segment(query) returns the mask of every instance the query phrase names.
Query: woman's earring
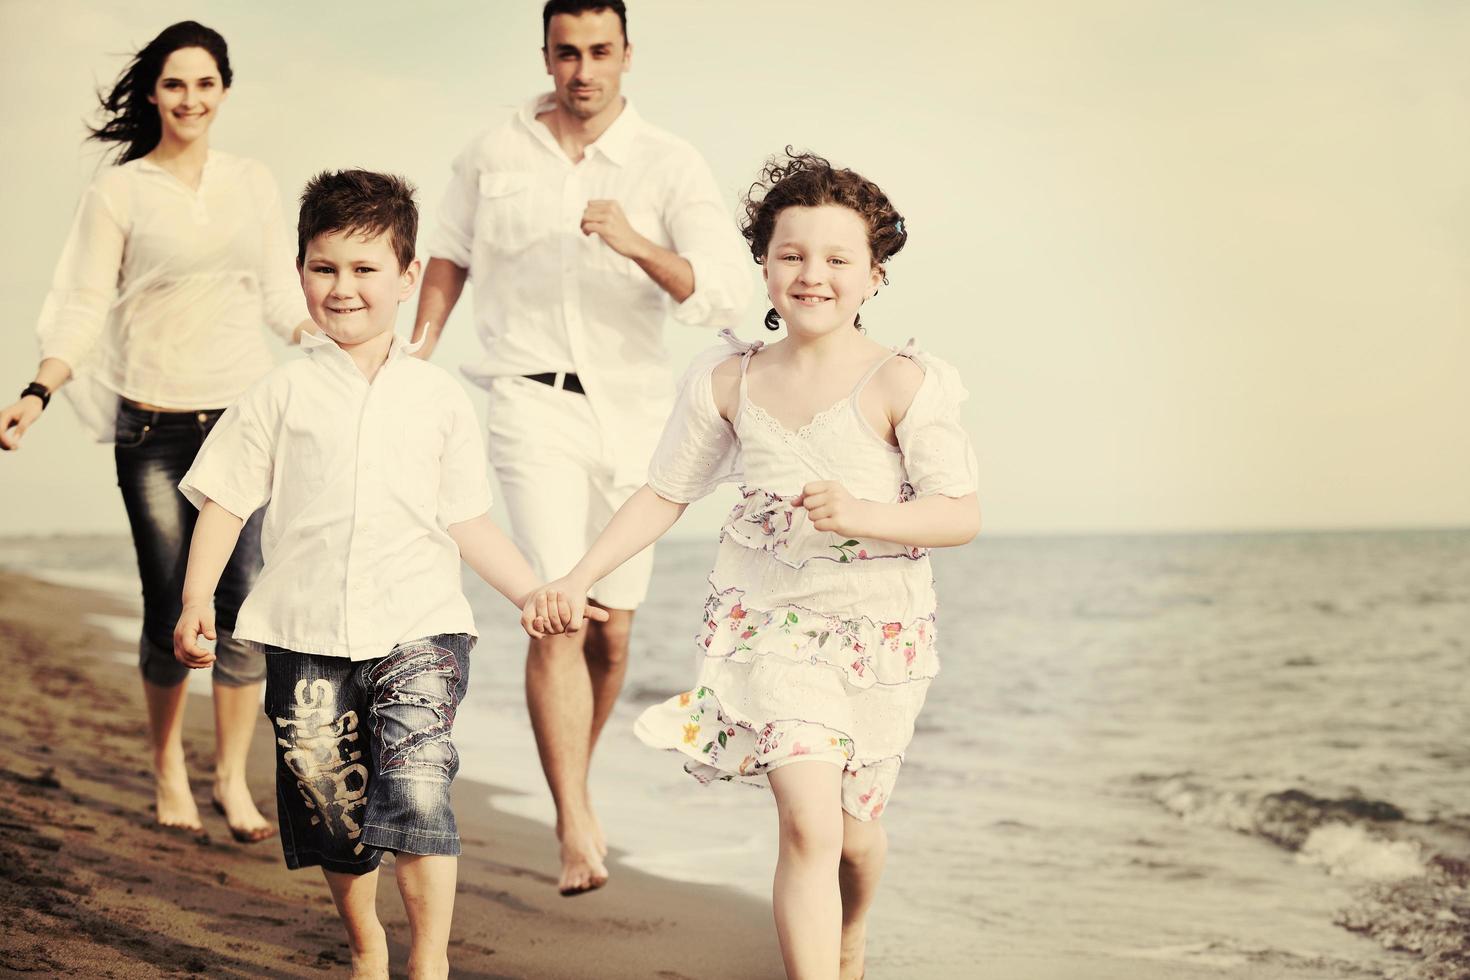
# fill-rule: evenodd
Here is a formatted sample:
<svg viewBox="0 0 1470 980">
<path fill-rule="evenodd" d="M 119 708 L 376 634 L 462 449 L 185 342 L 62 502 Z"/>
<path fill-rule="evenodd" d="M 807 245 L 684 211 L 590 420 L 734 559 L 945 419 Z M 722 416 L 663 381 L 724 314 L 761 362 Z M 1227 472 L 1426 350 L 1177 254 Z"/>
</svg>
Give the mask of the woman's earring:
<svg viewBox="0 0 1470 980">
<path fill-rule="evenodd" d="M 764 323 L 767 329 L 774 331 L 780 329 L 780 318 L 776 309 L 773 306 L 767 313 L 764 319 Z"/>
</svg>

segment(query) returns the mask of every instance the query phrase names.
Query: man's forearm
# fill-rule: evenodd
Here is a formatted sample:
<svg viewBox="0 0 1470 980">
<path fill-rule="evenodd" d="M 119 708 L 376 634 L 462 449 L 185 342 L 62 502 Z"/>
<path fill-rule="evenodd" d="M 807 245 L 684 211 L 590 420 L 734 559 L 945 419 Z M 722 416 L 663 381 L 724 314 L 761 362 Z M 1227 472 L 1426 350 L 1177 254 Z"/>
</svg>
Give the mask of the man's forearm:
<svg viewBox="0 0 1470 980">
<path fill-rule="evenodd" d="M 649 242 L 630 257 L 660 288 L 681 304 L 695 291 L 695 278 L 692 263 L 675 252 Z"/>
<path fill-rule="evenodd" d="M 447 320 L 457 303 L 468 277 L 468 270 L 442 258 L 431 258 L 425 271 L 415 321 L 413 340 L 424 338 L 424 344 L 416 356 L 426 359 L 432 354 Z"/>
</svg>

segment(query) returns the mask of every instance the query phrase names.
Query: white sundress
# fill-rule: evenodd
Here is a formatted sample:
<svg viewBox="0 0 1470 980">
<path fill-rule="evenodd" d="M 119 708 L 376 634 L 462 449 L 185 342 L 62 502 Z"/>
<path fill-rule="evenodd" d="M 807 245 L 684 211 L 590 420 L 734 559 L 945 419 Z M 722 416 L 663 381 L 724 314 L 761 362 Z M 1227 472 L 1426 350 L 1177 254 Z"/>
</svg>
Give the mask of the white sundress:
<svg viewBox="0 0 1470 980">
<path fill-rule="evenodd" d="M 927 549 L 818 531 L 791 501 L 809 481 L 838 480 L 857 498 L 895 503 L 933 494 L 960 497 L 976 491 L 976 459 L 959 417 L 965 390 L 951 365 L 908 346 L 893 353 L 920 364 L 926 375 L 897 431 L 898 448 L 878 438 L 859 411 L 858 395 L 885 360 L 868 372 L 848 396 L 793 433 L 746 397 L 745 371 L 763 345 L 742 343 L 726 330 L 726 343 L 699 356 L 681 381 L 678 402 L 651 464 L 647 484 L 661 496 L 680 503 L 699 499 L 723 482 L 740 477 L 742 498 L 724 522 L 697 644 L 701 663 L 694 687 L 641 713 L 634 728 L 642 742 L 686 755 L 685 770 L 702 782 L 734 779 L 766 786 L 766 772 L 792 761 L 816 759 L 843 766 L 842 808 L 859 820 L 877 818 L 888 802 L 931 681 L 938 671 L 933 583 Z M 735 352 L 742 355 L 738 410 L 733 425 L 719 415 L 711 390 L 712 370 Z"/>
</svg>

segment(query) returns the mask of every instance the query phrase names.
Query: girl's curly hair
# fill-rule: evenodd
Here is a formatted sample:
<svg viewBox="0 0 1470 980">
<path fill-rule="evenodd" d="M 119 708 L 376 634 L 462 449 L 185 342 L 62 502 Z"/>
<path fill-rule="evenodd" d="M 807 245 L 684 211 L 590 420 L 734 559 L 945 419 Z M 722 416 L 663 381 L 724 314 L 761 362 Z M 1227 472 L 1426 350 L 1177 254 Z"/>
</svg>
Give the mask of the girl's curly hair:
<svg viewBox="0 0 1470 980">
<path fill-rule="evenodd" d="M 827 159 L 809 152 L 794 153 L 791 146 L 786 146 L 783 157 L 775 156 L 768 159 L 758 180 L 752 185 L 743 202 L 745 217 L 741 224 L 742 234 L 749 244 L 754 261 L 763 264 L 778 214 L 786 208 L 836 205 L 853 209 L 864 221 L 868 230 L 868 242 L 873 262 L 880 266 L 904 247 L 907 239 L 904 220 L 879 186 L 852 170 L 835 168 Z M 885 270 L 882 281 L 888 283 Z"/>
</svg>

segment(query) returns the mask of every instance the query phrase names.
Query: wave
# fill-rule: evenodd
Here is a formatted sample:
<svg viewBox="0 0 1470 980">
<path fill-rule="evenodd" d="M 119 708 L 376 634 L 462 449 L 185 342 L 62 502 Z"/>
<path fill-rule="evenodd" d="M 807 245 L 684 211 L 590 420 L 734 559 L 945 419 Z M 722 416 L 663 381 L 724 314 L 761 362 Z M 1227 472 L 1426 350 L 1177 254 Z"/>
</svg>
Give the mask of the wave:
<svg viewBox="0 0 1470 980">
<path fill-rule="evenodd" d="M 1470 860 L 1441 852 L 1447 846 L 1470 856 L 1470 838 L 1463 820 L 1414 821 L 1393 803 L 1351 795 L 1338 798 L 1318 796 L 1298 788 L 1269 793 L 1214 788 L 1184 774 L 1164 777 L 1140 777 L 1139 782 L 1151 786 L 1152 799 L 1187 823 L 1226 829 L 1257 837 L 1296 854 L 1299 862 L 1354 884 L 1354 904 L 1338 912 L 1333 921 L 1341 927 L 1374 939 L 1385 949 L 1413 955 L 1414 961 L 1385 975 L 1390 980 L 1464 980 L 1470 976 Z"/>
</svg>

